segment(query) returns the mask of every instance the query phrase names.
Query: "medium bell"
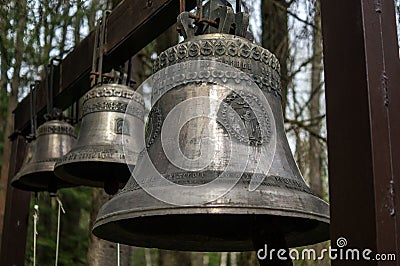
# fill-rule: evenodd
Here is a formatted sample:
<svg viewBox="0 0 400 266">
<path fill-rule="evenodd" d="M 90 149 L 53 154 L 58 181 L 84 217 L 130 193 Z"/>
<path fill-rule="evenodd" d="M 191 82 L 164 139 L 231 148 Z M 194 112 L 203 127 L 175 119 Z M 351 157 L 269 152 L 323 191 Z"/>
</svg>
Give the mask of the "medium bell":
<svg viewBox="0 0 400 266">
<path fill-rule="evenodd" d="M 106 84 L 97 87 L 91 90 L 84 96 L 82 121 L 77 141 L 70 152 L 58 161 L 55 168 L 56 175 L 69 182 L 79 185 L 98 187 L 104 187 L 109 194 L 113 194 L 128 181 L 130 174 L 128 165 L 135 166 L 138 154 L 142 148 L 142 141 L 139 140 L 143 134 L 144 103 L 141 95 L 129 87 L 118 84 Z M 122 140 L 127 144 L 123 150 Z M 127 109 L 129 100 L 133 103 Z"/>
<path fill-rule="evenodd" d="M 63 181 L 54 175 L 54 166 L 57 160 L 68 152 L 71 148 L 76 138 L 74 127 L 66 122 L 57 120 L 51 120 L 41 125 L 36 132 L 36 139 L 28 144 L 26 157 L 23 165 L 18 173 L 13 178 L 11 182 L 12 186 L 19 189 L 31 191 L 44 191 L 55 192 L 57 189 L 75 186 L 73 184 Z"/>
<path fill-rule="evenodd" d="M 145 83 L 152 88 L 152 107 L 146 129 L 146 145 L 126 186 L 100 209 L 92 232 L 97 236 L 110 241 L 137 246 L 177 250 L 206 251 L 239 251 L 254 250 L 254 240 L 260 232 L 271 237 L 279 233 L 289 247 L 308 245 L 329 239 L 329 205 L 309 190 L 293 158 L 285 133 L 281 106 L 279 62 L 271 52 L 245 39 L 248 17 L 243 13 L 234 14 L 230 8 L 219 6 L 211 14 L 209 19 L 228 22 L 214 31 L 194 37 L 194 27 L 185 27 L 185 13 L 180 15 L 181 29 L 185 31 L 186 40 L 160 54 L 154 66 L 155 72 Z M 224 34 L 233 32 L 237 35 Z"/>
</svg>

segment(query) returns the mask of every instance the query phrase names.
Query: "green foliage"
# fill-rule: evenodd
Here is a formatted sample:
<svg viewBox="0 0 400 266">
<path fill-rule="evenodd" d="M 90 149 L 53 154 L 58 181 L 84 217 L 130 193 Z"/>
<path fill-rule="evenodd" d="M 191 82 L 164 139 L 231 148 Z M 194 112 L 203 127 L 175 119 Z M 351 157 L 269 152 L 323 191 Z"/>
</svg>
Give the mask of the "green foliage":
<svg viewBox="0 0 400 266">
<path fill-rule="evenodd" d="M 92 189 L 88 188 L 81 187 L 77 188 L 65 189 L 59 192 L 59 196 L 63 204 L 66 213 L 61 215 L 60 241 L 59 256 L 59 265 L 86 265 L 86 256 L 88 243 L 90 208 L 91 210 L 91 203 Z M 37 243 L 37 265 L 54 265 L 56 249 L 56 241 L 58 206 L 56 199 L 54 197 L 50 197 L 48 193 L 40 193 L 38 202 L 39 208 L 39 215 Z M 33 257 L 33 213 L 34 197 L 31 202 L 31 212 L 29 218 L 28 237 L 26 249 L 25 265 L 32 265 Z"/>
<path fill-rule="evenodd" d="M 132 251 L 131 262 L 131 266 L 146 266 L 145 249 L 143 248 L 136 248 L 138 249 L 134 249 L 133 253 Z"/>
<path fill-rule="evenodd" d="M 220 265 L 221 259 L 221 253 L 211 252 L 208 253 L 209 259 L 209 265 L 211 266 L 215 266 Z"/>
</svg>

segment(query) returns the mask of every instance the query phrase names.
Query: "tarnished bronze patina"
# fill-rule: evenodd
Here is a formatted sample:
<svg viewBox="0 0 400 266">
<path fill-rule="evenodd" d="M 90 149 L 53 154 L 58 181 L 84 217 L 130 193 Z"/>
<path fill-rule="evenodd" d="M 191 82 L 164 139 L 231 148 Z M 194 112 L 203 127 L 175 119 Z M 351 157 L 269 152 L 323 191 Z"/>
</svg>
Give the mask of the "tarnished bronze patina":
<svg viewBox="0 0 400 266">
<path fill-rule="evenodd" d="M 204 31 L 196 37 L 195 27 L 186 27 L 187 14 L 181 14 L 178 23 L 187 40 L 160 54 L 154 65 L 152 101 L 152 107 L 146 129 L 146 148 L 140 155 L 133 175 L 123 189 L 100 209 L 93 231 L 96 236 L 107 240 L 131 245 L 167 249 L 201 251 L 239 251 L 254 250 L 253 242 L 257 234 L 272 235 L 281 234 L 289 247 L 307 245 L 329 239 L 329 205 L 309 190 L 294 160 L 285 134 L 281 104 L 281 91 L 279 62 L 272 53 L 245 38 L 248 18 L 244 13 L 235 14 L 228 6 L 215 7 L 208 19 L 227 22 L 211 32 Z"/>
<path fill-rule="evenodd" d="M 130 173 L 128 165 L 135 165 L 139 153 L 142 148 L 143 123 L 144 109 L 144 103 L 141 95 L 128 86 L 117 84 L 103 84 L 89 91 L 84 97 L 82 121 L 77 141 L 69 153 L 59 160 L 56 165 L 55 170 L 57 176 L 69 182 L 79 185 L 98 187 L 103 187 L 107 190 L 115 191 L 119 187 L 123 187 L 129 179 Z M 122 136 L 125 136 L 124 140 L 129 148 L 124 150 L 122 144 Z M 135 103 L 127 107 L 130 101 Z"/>
<path fill-rule="evenodd" d="M 63 181 L 54 175 L 54 166 L 57 160 L 68 152 L 71 148 L 76 139 L 75 130 L 73 126 L 66 122 L 57 120 L 51 120 L 41 125 L 36 132 L 36 139 L 28 144 L 26 157 L 23 165 L 18 173 L 14 177 L 11 182 L 11 185 L 19 189 L 31 191 L 44 191 L 55 192 L 57 189 L 74 186 L 73 184 Z"/>
</svg>

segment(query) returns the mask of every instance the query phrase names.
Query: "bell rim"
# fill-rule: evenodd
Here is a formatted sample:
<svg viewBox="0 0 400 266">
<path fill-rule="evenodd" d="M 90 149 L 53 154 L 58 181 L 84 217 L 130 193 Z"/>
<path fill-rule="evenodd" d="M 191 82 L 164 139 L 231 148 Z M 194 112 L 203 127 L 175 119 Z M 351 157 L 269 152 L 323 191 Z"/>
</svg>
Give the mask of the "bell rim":
<svg viewBox="0 0 400 266">
<path fill-rule="evenodd" d="M 330 219 L 329 215 L 320 215 L 317 213 L 312 213 L 304 211 L 291 209 L 265 207 L 253 206 L 234 206 L 226 204 L 218 204 L 220 205 L 204 206 L 200 207 L 196 206 L 190 207 L 187 206 L 183 207 L 161 208 L 150 208 L 146 210 L 138 211 L 133 212 L 138 214 L 133 217 L 125 217 L 128 218 L 137 218 L 149 216 L 166 215 L 185 215 L 184 210 L 195 210 L 197 214 L 238 214 L 261 215 L 275 215 L 268 211 L 272 210 L 277 213 L 281 213 L 277 216 L 297 217 L 302 218 L 310 218 L 326 223 L 330 224 Z M 111 221 L 115 221 L 118 219 L 113 219 L 114 216 L 119 216 L 130 215 L 133 211 L 128 210 L 126 211 L 121 211 L 96 219 L 94 226 L 94 228 L 103 225 L 107 222 Z M 282 215 L 285 214 L 303 214 L 308 217 L 302 216 L 301 217 L 294 215 Z M 240 211 L 236 213 L 228 212 L 230 210 L 243 210 L 243 212 Z M 249 210 L 255 211 L 256 210 L 262 210 L 258 213 L 249 213 Z M 183 212 L 173 213 L 177 210 L 183 211 Z M 328 206 L 330 205 L 325 202 Z"/>
<path fill-rule="evenodd" d="M 204 207 L 190 207 L 167 209 L 160 209 L 144 210 L 141 212 L 135 212 L 135 217 L 129 217 L 128 220 L 137 219 L 135 220 L 146 218 L 156 219 L 169 217 L 184 216 L 188 217 L 192 215 L 199 216 L 205 215 L 206 219 L 211 215 L 215 217 L 228 216 L 232 217 L 237 216 L 252 218 L 269 217 L 287 219 L 297 219 L 305 222 L 310 221 L 316 222 L 316 227 L 301 233 L 306 234 L 312 232 L 324 232 L 324 235 L 319 235 L 319 239 L 315 237 L 311 240 L 304 240 L 304 238 L 295 242 L 289 242 L 288 247 L 298 247 L 317 243 L 325 241 L 329 239 L 329 217 L 324 216 L 313 213 L 313 214 L 291 210 L 276 209 L 260 207 L 221 205 L 220 206 Z M 127 241 L 110 237 L 106 234 L 101 233 L 111 229 L 115 231 L 115 227 L 124 232 L 126 231 L 121 224 L 125 220 L 121 213 L 115 213 L 114 215 L 97 219 L 91 232 L 98 237 L 109 241 L 122 243 L 129 245 L 136 245 L 151 248 L 157 248 L 186 251 L 198 251 L 202 252 L 221 251 L 251 251 L 255 249 L 250 245 L 246 245 L 249 247 L 236 247 L 218 248 L 214 245 L 211 247 L 205 247 L 200 245 L 189 247 L 175 246 L 161 245 L 150 242 L 143 246 L 143 241 L 138 242 L 131 239 Z M 128 212 L 124 215 L 128 216 L 132 213 Z M 190 214 L 186 213 L 188 210 Z"/>
<path fill-rule="evenodd" d="M 125 168 L 130 172 L 130 168 L 134 168 L 136 164 L 129 164 L 123 163 L 119 161 L 112 161 L 104 159 L 102 160 L 89 160 L 73 161 L 67 162 L 60 164 L 56 164 L 54 171 L 55 175 L 60 179 L 64 181 L 69 182 L 77 186 L 82 185 L 82 186 L 97 187 L 101 188 L 105 186 L 104 185 L 107 179 L 106 177 L 99 177 L 97 176 L 92 179 L 86 177 L 88 176 L 84 174 L 78 175 L 73 174 L 66 169 L 66 167 L 75 167 L 79 168 L 83 164 L 87 166 L 90 164 L 99 164 L 99 167 L 104 168 L 109 168 L 111 164 L 119 164 L 121 169 Z M 126 178 L 120 177 L 114 178 L 110 178 L 118 181 L 120 189 L 124 187 L 128 180 L 129 176 Z"/>
<path fill-rule="evenodd" d="M 238 203 L 214 203 L 202 205 L 190 206 L 162 205 L 156 206 L 149 204 L 149 207 L 131 206 L 128 208 L 119 207 L 115 211 L 109 203 L 121 199 L 119 194 L 103 205 L 98 214 L 92 230 L 93 234 L 109 241 L 118 242 L 130 245 L 142 246 L 177 250 L 204 251 L 226 251 L 216 243 L 210 248 L 201 244 L 194 245 L 192 240 L 192 245 L 189 249 L 178 245 L 174 246 L 162 245 L 153 241 L 148 243 L 143 240 L 147 237 L 143 232 L 142 236 L 140 231 L 145 229 L 137 224 L 143 224 L 147 221 L 154 222 L 159 225 L 158 220 L 168 217 L 172 217 L 180 219 L 194 215 L 200 216 L 206 220 L 209 215 L 213 217 L 235 216 L 246 217 L 282 217 L 285 221 L 294 220 L 302 222 L 298 227 L 315 225 L 313 228 L 295 233 L 304 237 L 292 237 L 288 244 L 291 247 L 303 246 L 324 241 L 329 239 L 329 204 L 315 195 L 300 191 L 296 193 L 298 198 L 308 199 L 307 204 L 304 209 L 286 207 L 244 204 Z M 130 234 L 139 235 L 139 243 L 133 239 L 121 239 Z M 107 234 L 110 230 L 114 232 L 118 231 L 123 232 L 116 238 Z M 253 250 L 248 243 L 246 248 L 240 247 L 236 250 L 241 251 Z M 312 239 L 307 238 L 305 232 L 310 232 L 314 235 Z M 131 204 L 136 201 L 132 198 L 138 198 L 140 195 L 128 195 L 132 199 Z M 135 229 L 126 229 L 125 223 L 129 225 L 129 228 L 137 228 Z M 225 250 L 233 250 L 231 246 Z M 309 209 L 309 205 L 315 206 Z"/>
<path fill-rule="evenodd" d="M 15 188 L 26 191 L 31 191 L 35 192 L 46 191 L 59 190 L 57 189 L 76 187 L 77 185 L 66 181 L 62 179 L 55 175 L 54 170 L 55 161 L 53 162 L 32 162 L 22 167 L 19 172 L 17 172 L 11 180 L 11 185 Z M 34 182 L 30 181 L 31 178 L 38 179 L 41 181 L 48 180 L 55 180 L 55 189 L 49 189 L 49 182 L 37 182 L 37 180 Z M 37 171 L 38 167 L 40 169 L 46 168 L 48 170 L 43 170 Z"/>
</svg>

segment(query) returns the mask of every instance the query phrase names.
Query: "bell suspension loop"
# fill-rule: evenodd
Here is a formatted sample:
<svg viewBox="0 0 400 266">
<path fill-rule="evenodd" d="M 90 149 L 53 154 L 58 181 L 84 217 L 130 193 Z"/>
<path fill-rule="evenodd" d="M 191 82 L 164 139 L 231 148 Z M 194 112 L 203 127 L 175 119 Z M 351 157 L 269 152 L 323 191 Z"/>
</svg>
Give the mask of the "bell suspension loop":
<svg viewBox="0 0 400 266">
<path fill-rule="evenodd" d="M 55 264 L 55 266 L 59 265 L 58 264 L 59 250 L 60 230 L 61 214 L 61 211 L 64 215 L 65 214 L 65 210 L 63 207 L 62 201 L 56 193 L 51 193 L 50 196 L 55 198 L 58 204 L 58 209 L 57 224 L 57 228 L 56 245 Z"/>
</svg>

